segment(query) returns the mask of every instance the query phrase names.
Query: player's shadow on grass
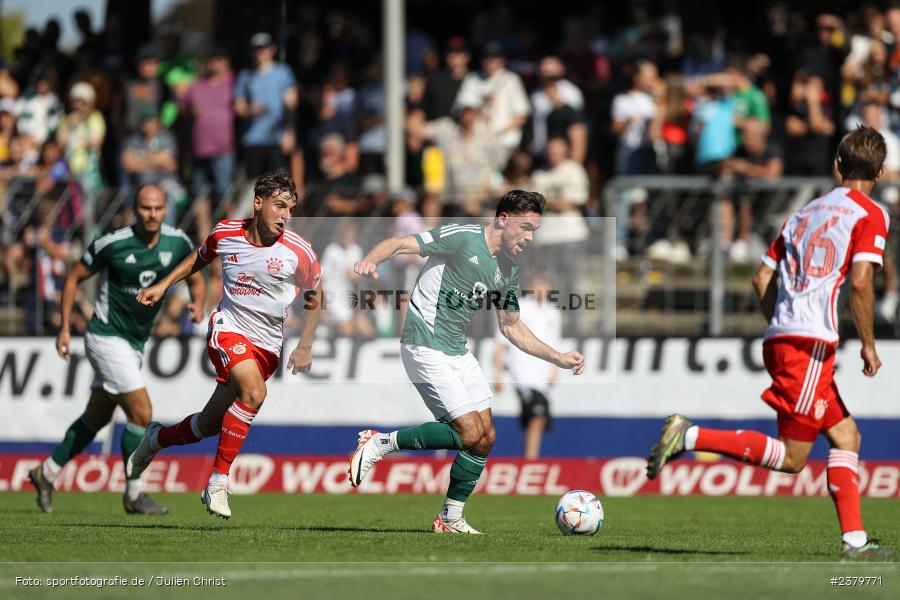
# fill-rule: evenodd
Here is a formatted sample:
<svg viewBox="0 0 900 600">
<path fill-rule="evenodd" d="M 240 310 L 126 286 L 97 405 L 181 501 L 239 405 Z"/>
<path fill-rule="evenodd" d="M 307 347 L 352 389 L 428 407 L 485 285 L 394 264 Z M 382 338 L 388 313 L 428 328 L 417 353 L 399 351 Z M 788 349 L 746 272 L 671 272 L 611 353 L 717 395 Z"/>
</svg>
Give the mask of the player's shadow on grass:
<svg viewBox="0 0 900 600">
<path fill-rule="evenodd" d="M 740 551 L 712 551 L 688 549 L 662 548 L 657 548 L 646 546 L 596 546 L 589 549 L 600 552 L 623 552 L 641 554 L 691 555 L 707 555 L 711 556 L 722 555 L 739 555 L 748 554 L 748 552 Z"/>
</svg>

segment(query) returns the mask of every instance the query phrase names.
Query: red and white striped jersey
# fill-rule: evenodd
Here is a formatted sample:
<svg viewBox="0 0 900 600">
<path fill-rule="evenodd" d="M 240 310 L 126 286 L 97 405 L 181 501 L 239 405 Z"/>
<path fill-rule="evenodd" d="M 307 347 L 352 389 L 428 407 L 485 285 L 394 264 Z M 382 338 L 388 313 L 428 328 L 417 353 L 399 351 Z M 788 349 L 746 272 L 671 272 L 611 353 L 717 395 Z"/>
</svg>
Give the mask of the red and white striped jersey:
<svg viewBox="0 0 900 600">
<path fill-rule="evenodd" d="M 773 315 L 765 334 L 766 339 L 781 336 L 797 336 L 817 339 L 831 344 L 839 340 L 837 314 L 839 289 L 852 263 L 864 261 L 882 266 L 889 226 L 889 214 L 878 204 L 861 192 L 842 186 L 810 202 L 787 219 L 779 236 L 762 257 L 764 264 L 777 271 L 781 281 Z"/>
<path fill-rule="evenodd" d="M 247 231 L 252 219 L 220 221 L 198 251 L 199 255 L 207 263 L 219 255 L 222 263 L 223 294 L 221 300 L 210 321 L 210 332 L 234 332 L 242 335 L 255 345 L 280 355 L 283 338 L 283 325 L 289 307 L 296 297 L 299 289 L 315 289 L 319 284 L 322 273 L 317 257 L 310 244 L 295 232 L 285 231 L 272 246 L 257 246 L 248 239 Z"/>
</svg>

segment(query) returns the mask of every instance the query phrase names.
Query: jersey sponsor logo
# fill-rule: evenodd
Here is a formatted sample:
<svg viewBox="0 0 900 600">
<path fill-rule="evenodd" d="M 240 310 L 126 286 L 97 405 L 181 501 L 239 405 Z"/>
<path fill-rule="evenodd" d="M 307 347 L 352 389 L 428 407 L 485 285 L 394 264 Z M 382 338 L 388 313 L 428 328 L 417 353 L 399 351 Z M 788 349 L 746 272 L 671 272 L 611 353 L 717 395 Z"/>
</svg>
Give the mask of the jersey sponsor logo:
<svg viewBox="0 0 900 600">
<path fill-rule="evenodd" d="M 233 255 L 229 256 L 227 260 L 230 262 L 234 263 L 238 263 L 238 259 L 236 254 L 231 254 Z"/>
<path fill-rule="evenodd" d="M 478 257 L 473 255 L 468 261 L 475 265 L 478 265 L 479 263 Z"/>
<path fill-rule="evenodd" d="M 886 246 L 886 239 L 880 235 L 876 235 L 874 239 L 874 245 L 876 248 L 884 250 Z"/>
<path fill-rule="evenodd" d="M 231 348 L 231 352 L 235 355 L 239 356 L 245 354 L 247 350 L 245 343 L 236 343 Z"/>
<path fill-rule="evenodd" d="M 157 272 L 150 270 L 144 270 L 139 275 L 139 282 L 142 288 L 147 288 L 155 281 L 157 277 Z"/>
<path fill-rule="evenodd" d="M 488 292 L 488 288 L 484 283 L 480 282 L 476 282 L 473 287 L 472 292 L 472 299 L 479 301 L 483 299 Z"/>
<path fill-rule="evenodd" d="M 167 267 L 171 262 L 173 255 L 173 253 L 169 251 L 163 251 L 159 252 L 159 261 L 163 267 Z"/>
<path fill-rule="evenodd" d="M 827 400 L 821 398 L 816 401 L 814 411 L 814 416 L 815 420 L 820 420 L 824 415 L 827 408 L 828 404 Z"/>
<path fill-rule="evenodd" d="M 125 264 L 135 264 L 137 261 L 134 255 L 133 254 L 129 254 L 129 255 L 124 261 Z"/>
<path fill-rule="evenodd" d="M 242 272 L 238 274 L 238 275 L 235 285 L 229 288 L 230 293 L 234 295 L 251 296 L 260 296 L 262 293 L 262 287 L 258 287 L 253 285 L 256 279 L 255 275 Z"/>
<path fill-rule="evenodd" d="M 283 265 L 282 261 L 276 258 L 272 258 L 267 261 L 267 271 L 269 275 L 276 276 L 281 273 Z"/>
</svg>

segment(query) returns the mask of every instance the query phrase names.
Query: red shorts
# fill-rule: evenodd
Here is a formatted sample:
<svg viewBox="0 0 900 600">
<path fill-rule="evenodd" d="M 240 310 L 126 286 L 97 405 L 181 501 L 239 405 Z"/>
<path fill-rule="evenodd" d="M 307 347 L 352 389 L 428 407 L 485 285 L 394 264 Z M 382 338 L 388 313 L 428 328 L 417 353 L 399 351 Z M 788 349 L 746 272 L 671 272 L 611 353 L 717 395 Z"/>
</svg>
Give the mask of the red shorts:
<svg viewBox="0 0 900 600">
<path fill-rule="evenodd" d="M 279 364 L 279 357 L 270 351 L 257 347 L 240 334 L 232 332 L 225 332 L 211 331 L 208 337 L 207 353 L 215 368 L 217 382 L 226 384 L 231 370 L 236 364 L 245 360 L 255 360 L 264 379 L 268 380 L 275 372 Z"/>
<path fill-rule="evenodd" d="M 764 342 L 764 363 L 772 379 L 772 385 L 762 393 L 762 399 L 777 412 L 779 436 L 798 441 L 813 442 L 821 432 L 828 430 L 849 416 L 834 382 L 834 372 L 835 346 L 815 339 L 795 337 L 777 337 Z"/>
</svg>

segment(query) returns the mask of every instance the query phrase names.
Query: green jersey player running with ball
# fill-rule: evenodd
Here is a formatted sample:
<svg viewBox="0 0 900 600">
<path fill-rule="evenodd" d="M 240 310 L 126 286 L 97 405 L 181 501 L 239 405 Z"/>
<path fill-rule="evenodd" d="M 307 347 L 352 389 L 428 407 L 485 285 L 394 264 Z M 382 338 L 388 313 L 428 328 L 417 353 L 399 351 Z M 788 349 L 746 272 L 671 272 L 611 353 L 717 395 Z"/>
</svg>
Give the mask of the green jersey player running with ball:
<svg viewBox="0 0 900 600">
<path fill-rule="evenodd" d="M 63 359 L 71 354 L 70 318 L 78 285 L 98 273 L 102 274 L 101 287 L 84 341 L 86 354 L 95 372 L 91 393 L 85 412 L 71 424 L 60 443 L 44 462 L 30 471 L 29 476 L 37 491 L 37 504 L 45 513 L 52 510 L 53 482 L 65 464 L 84 450 L 93 440 L 97 432 L 111 421 L 116 407 L 121 406 L 128 420 L 121 440 L 121 451 L 124 461 L 136 449 L 152 416 L 152 406 L 141 374 L 142 352 L 162 303 L 152 307 L 143 306 L 133 301 L 139 292 L 165 276 L 194 250 L 191 242 L 184 232 L 164 224 L 167 200 L 161 189 L 153 184 L 138 188 L 134 206 L 135 224 L 96 238 L 67 275 L 61 297 L 61 328 L 56 341 L 56 349 Z M 123 503 L 126 513 L 165 514 L 168 510 L 144 493 L 140 477 L 127 479 Z M 198 272 L 187 281 L 192 302 L 188 307 L 192 322 L 202 321 L 206 282 Z"/>
<path fill-rule="evenodd" d="M 501 333 L 523 351 L 580 375 L 585 361 L 579 352 L 561 353 L 542 342 L 519 320 L 517 295 L 520 275 L 514 258 L 523 252 L 539 227 L 546 200 L 540 193 L 514 190 L 501 197 L 493 220 L 487 225 L 450 224 L 413 236 L 391 238 L 378 244 L 353 269 L 359 275 L 377 277 L 377 264 L 400 254 L 418 254 L 429 257 L 411 294 L 408 315 L 401 337 L 401 358 L 408 376 L 437 421 L 389 433 L 367 430 L 360 433 L 357 447 L 350 460 L 350 484 L 359 486 L 375 463 L 391 452 L 402 450 L 458 450 L 450 471 L 450 482 L 443 508 L 432 524 L 433 532 L 479 534 L 463 517 L 464 504 L 475 488 L 496 436 L 490 405 L 492 392 L 479 364 L 468 349 L 466 331 L 476 311 L 487 306 L 496 310 Z"/>
</svg>

